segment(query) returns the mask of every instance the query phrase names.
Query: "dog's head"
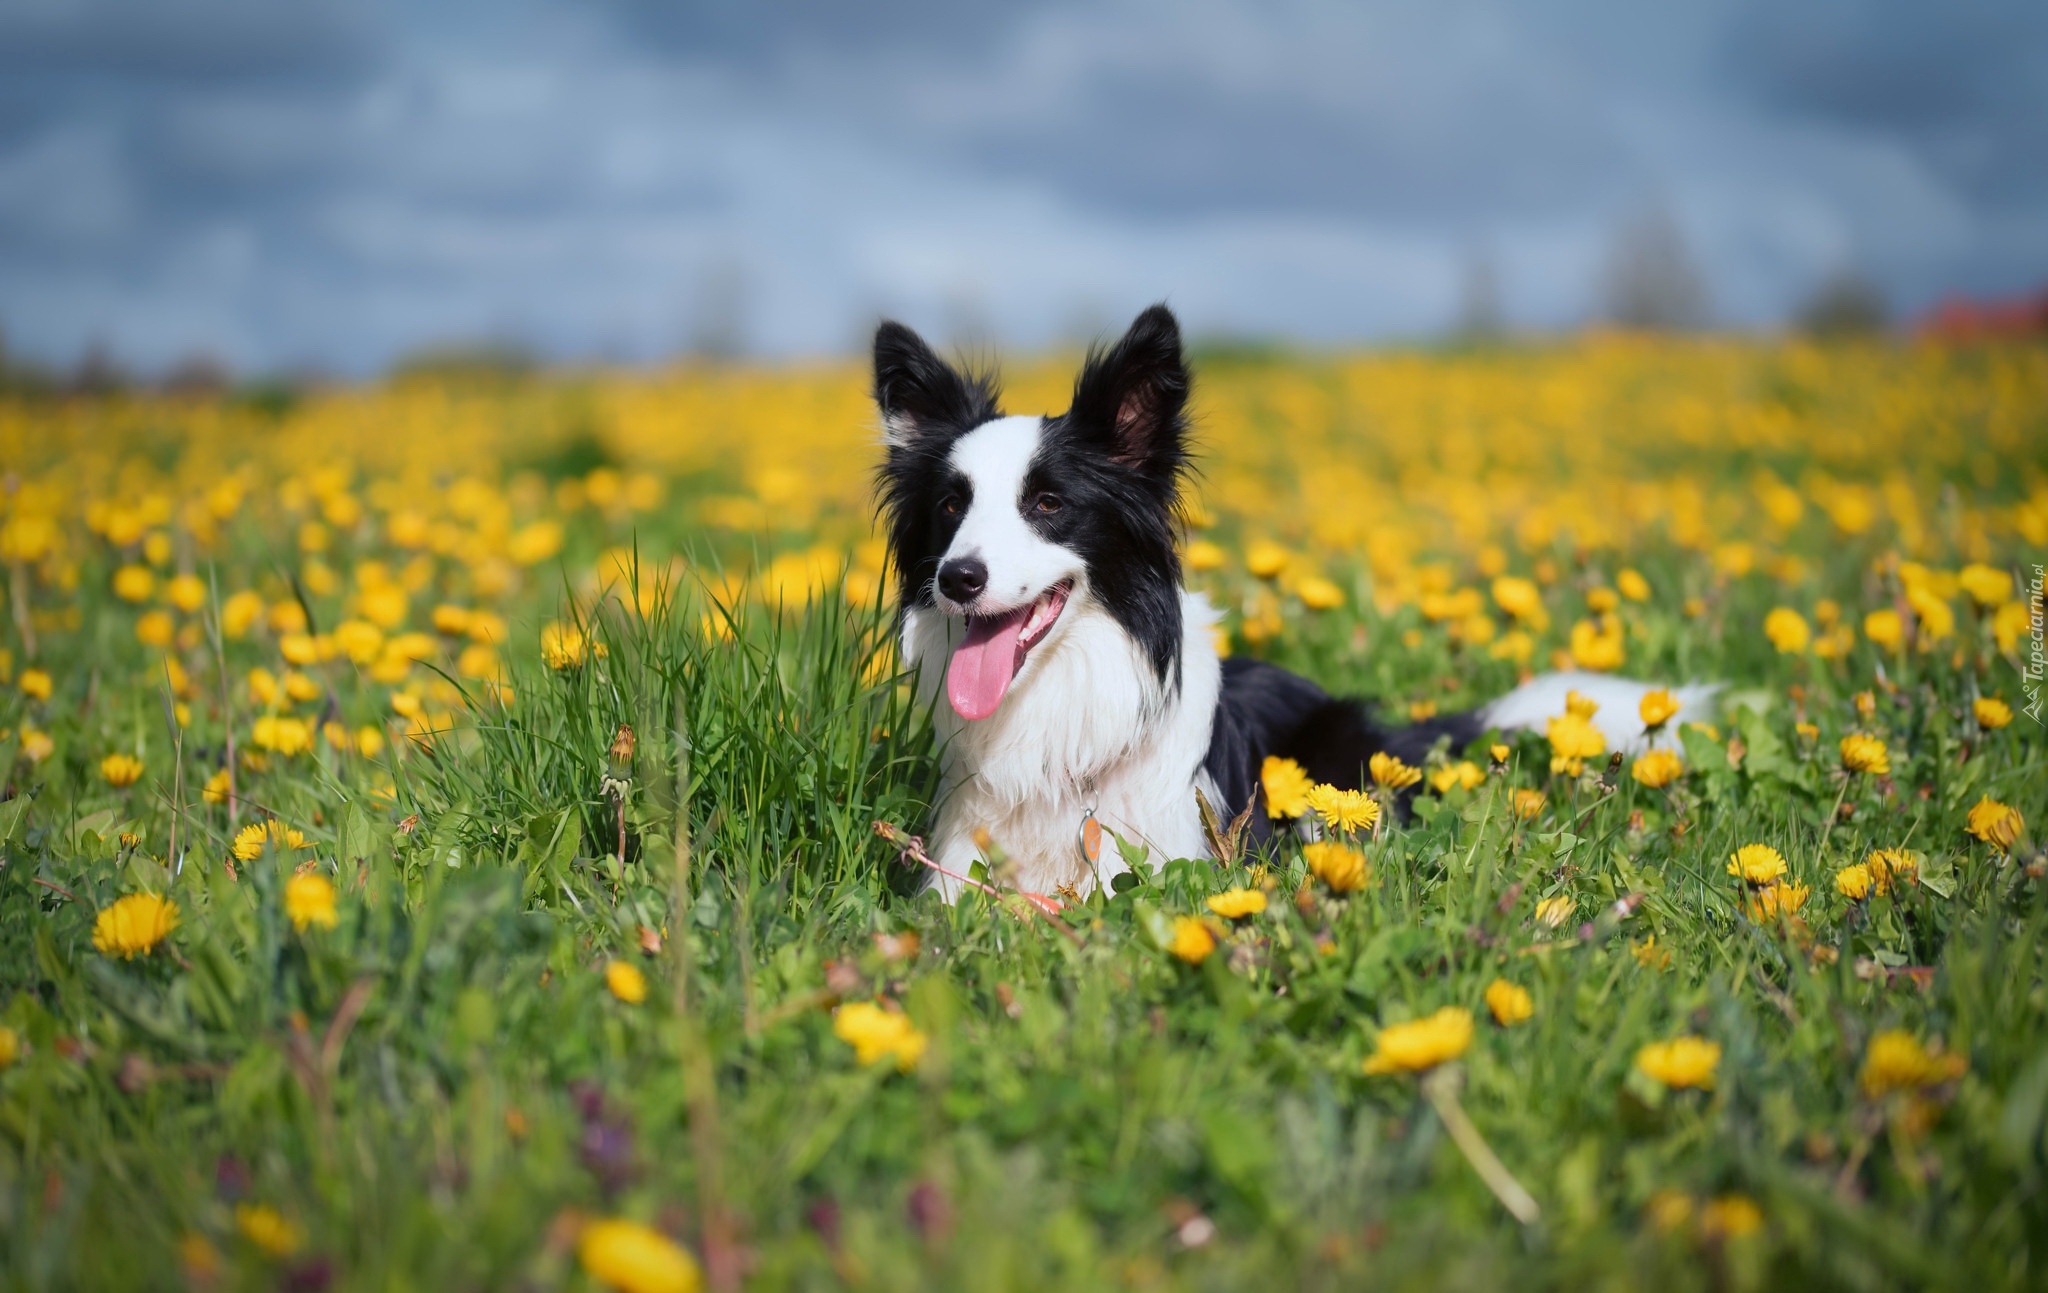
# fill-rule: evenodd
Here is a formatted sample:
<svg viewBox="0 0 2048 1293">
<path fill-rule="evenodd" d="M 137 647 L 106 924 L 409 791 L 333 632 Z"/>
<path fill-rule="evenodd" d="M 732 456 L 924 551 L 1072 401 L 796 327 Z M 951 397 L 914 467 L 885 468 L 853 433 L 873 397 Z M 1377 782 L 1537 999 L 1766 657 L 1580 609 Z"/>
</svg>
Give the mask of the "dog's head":
<svg viewBox="0 0 2048 1293">
<path fill-rule="evenodd" d="M 888 440 L 880 493 L 902 605 L 965 618 L 965 631 L 948 665 L 947 696 L 963 719 L 992 715 L 1033 652 L 1058 638 L 1078 607 L 1100 606 L 1139 644 L 1163 685 L 1176 685 L 1180 642 L 1180 571 L 1175 541 L 1177 491 L 1186 460 L 1184 411 L 1190 383 L 1176 320 L 1162 304 L 1144 311 L 1115 346 L 1089 352 L 1068 411 L 1057 416 L 1005 417 L 993 374 L 962 371 L 943 362 L 912 330 L 890 321 L 875 337 L 875 394 Z"/>
</svg>

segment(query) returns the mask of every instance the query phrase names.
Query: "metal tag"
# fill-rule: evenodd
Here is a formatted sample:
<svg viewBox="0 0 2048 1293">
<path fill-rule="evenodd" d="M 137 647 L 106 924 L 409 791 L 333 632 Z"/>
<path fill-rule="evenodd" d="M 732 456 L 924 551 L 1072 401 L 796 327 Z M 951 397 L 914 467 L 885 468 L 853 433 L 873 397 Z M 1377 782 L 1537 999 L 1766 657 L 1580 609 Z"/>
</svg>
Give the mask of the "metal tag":
<svg viewBox="0 0 2048 1293">
<path fill-rule="evenodd" d="M 1084 817 L 1079 829 L 1078 840 L 1079 848 L 1084 861 L 1092 867 L 1098 863 L 1101 855 L 1103 835 L 1101 824 L 1090 809 Z"/>
</svg>

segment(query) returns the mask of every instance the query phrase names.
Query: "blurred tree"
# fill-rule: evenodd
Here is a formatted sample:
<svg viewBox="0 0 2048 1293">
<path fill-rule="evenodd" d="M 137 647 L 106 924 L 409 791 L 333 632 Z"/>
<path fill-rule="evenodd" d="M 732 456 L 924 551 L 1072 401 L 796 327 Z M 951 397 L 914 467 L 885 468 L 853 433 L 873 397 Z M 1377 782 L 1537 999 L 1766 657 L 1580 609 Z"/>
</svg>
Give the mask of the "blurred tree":
<svg viewBox="0 0 2048 1293">
<path fill-rule="evenodd" d="M 1471 250 L 1466 259 L 1456 334 L 1459 339 L 1470 342 L 1486 342 L 1498 340 L 1507 330 L 1501 297 L 1499 277 L 1493 258 L 1484 247 Z"/>
<path fill-rule="evenodd" d="M 735 256 L 722 256 L 707 265 L 699 280 L 691 311 L 691 319 L 686 348 L 691 355 L 712 360 L 733 360 L 745 354 L 748 347 L 748 277 L 744 264 Z"/>
<path fill-rule="evenodd" d="M 1818 337 L 1832 338 L 1874 335 L 1886 331 L 1889 325 L 1889 309 L 1881 291 L 1869 277 L 1853 267 L 1843 267 L 1825 279 L 1795 313 L 1794 324 L 1799 331 Z"/>
<path fill-rule="evenodd" d="M 1617 230 L 1605 270 L 1603 316 L 1608 322 L 1623 327 L 1665 331 L 1696 330 L 1707 325 L 1710 313 L 1707 292 L 1679 225 L 1664 204 L 1656 203 L 1625 221 Z"/>
</svg>

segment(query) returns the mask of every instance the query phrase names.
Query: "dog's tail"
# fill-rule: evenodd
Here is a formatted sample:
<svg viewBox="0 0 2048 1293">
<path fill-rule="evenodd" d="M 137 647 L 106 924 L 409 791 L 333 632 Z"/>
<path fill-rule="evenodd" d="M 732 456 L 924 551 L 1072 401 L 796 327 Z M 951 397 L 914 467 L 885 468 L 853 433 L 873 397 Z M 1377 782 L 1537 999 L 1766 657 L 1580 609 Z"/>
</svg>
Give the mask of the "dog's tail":
<svg viewBox="0 0 2048 1293">
<path fill-rule="evenodd" d="M 1566 713 L 1568 694 L 1575 692 L 1598 705 L 1591 721 L 1603 733 L 1609 749 L 1634 755 L 1658 745 L 1668 749 L 1677 745 L 1676 730 L 1684 722 L 1708 720 L 1713 700 L 1723 684 L 1688 684 L 1670 689 L 1680 704 L 1679 712 L 1662 726 L 1656 738 L 1646 736 L 1639 709 L 1643 697 L 1659 687 L 1655 684 L 1581 671 L 1542 674 L 1474 712 L 1478 730 L 1542 730 L 1550 719 Z"/>
</svg>

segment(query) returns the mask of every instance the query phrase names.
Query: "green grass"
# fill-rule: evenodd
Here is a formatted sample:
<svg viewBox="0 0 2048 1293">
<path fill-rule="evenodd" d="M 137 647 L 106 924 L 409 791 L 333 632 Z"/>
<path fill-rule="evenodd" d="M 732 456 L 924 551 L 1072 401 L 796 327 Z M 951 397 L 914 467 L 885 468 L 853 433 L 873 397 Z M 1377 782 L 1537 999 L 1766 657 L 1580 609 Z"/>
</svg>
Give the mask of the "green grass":
<svg viewBox="0 0 2048 1293">
<path fill-rule="evenodd" d="M 174 878 L 119 831 L 167 817 L 140 788 L 110 798 L 83 762 L 44 771 L 0 807 L 0 1015 L 27 1047 L 0 1079 L 0 1283 L 17 1288 L 184 1288 L 180 1239 L 204 1235 L 226 1261 L 226 1287 L 576 1288 L 575 1218 L 620 1213 L 653 1221 L 758 1288 L 1351 1287 L 1358 1285 L 2038 1286 L 2048 1265 L 2043 1129 L 2048 1096 L 2048 890 L 1960 830 L 1968 805 L 1990 792 L 2039 821 L 2048 808 L 2038 734 L 2025 719 L 1979 740 L 1960 718 L 1972 676 L 1935 661 L 1884 702 L 1898 794 L 1848 787 L 1854 815 L 1831 828 L 1833 714 L 1816 752 L 1780 691 L 1758 691 L 1724 729 L 1748 747 L 1740 767 L 1697 735 L 1684 794 L 1560 782 L 1538 821 L 1513 822 L 1502 778 L 1438 802 L 1370 847 L 1377 883 L 1347 900 L 1292 901 L 1303 867 L 1291 849 L 1272 857 L 1273 905 L 1198 968 L 1163 953 L 1160 926 L 1247 873 L 1184 860 L 1068 913 L 1075 940 L 1003 904 L 924 897 L 872 823 L 920 825 L 934 781 L 928 727 L 895 679 L 861 680 L 887 616 L 825 601 L 794 617 L 734 606 L 735 640 L 705 631 L 701 596 L 645 619 L 602 614 L 588 629 L 608 650 L 574 671 L 518 673 L 514 698 L 427 758 L 392 760 L 396 804 L 321 771 L 266 781 L 267 807 L 307 828 L 344 891 L 338 928 L 294 933 L 278 895 L 292 863 L 273 853 L 228 876 L 223 809 L 184 814 L 192 851 Z M 1375 1028 L 1452 1003 L 1483 1019 L 1459 1070 L 1462 1107 L 1542 1213 L 1518 1225 L 1479 1179 L 1413 1078 L 1363 1076 Z M 1360 653 L 1336 622 L 1290 639 L 1280 658 L 1364 691 L 1413 695 L 1454 664 L 1437 647 Z M 1856 1085 L 1868 1038 L 1898 1026 L 1968 1057 L 1968 1074 L 1929 1093 L 1925 1124 Z M 827 996 L 897 1000 L 932 1041 L 915 1072 L 860 1066 L 833 1033 Z M 1744 918 L 1723 862 L 1747 842 L 1774 843 L 1813 890 L 1806 937 Z M 1767 683 L 1776 665 L 1743 633 L 1686 632 L 1674 614 L 1632 667 Z M 185 915 L 168 952 L 123 962 L 92 951 L 93 912 L 136 888 L 168 889 Z M 1730 1241 L 1645 1222 L 1658 1190 L 1753 1199 L 1764 1229 Z M 1665 1091 L 1631 1069 L 1640 1046 L 1687 1031 L 1725 1047 L 1712 1091 Z M 1831 890 L 1834 866 L 1901 843 L 1927 855 L 1923 883 L 1853 909 Z M 271 1259 L 235 1233 L 237 1201 L 269 1203 L 305 1229 L 296 1254 Z M 1534 993 L 1535 1018 L 1510 1030 L 1484 1022 L 1482 991 L 1502 975 Z M 609 996 L 601 967 L 635 958 L 653 985 L 639 1006 Z M 1541 740 L 1515 744 L 1513 784 L 1548 783 Z M 1577 914 L 1556 934 L 1531 922 L 1535 901 L 1569 894 Z M 872 936 L 911 929 L 922 939 L 913 961 L 885 961 Z M 629 781 L 622 848 L 607 773 Z M 1631 952 L 1651 934 L 1672 960 L 1662 973 Z M 1507 682 L 1491 664 L 1465 676 L 1475 695 Z M 622 722 L 638 737 L 629 762 L 607 757 Z"/>
</svg>

